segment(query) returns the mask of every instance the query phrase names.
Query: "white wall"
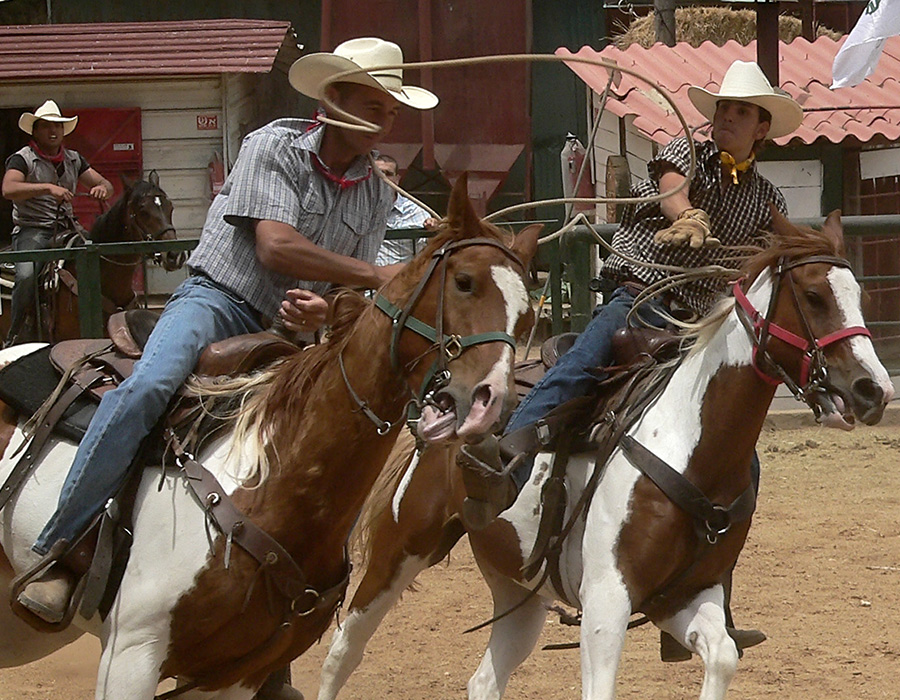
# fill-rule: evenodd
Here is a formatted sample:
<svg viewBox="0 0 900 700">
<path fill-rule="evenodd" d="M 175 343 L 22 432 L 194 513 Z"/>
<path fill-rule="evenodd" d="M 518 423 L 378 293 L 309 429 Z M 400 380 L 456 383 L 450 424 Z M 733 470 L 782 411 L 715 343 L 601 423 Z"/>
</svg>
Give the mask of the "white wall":
<svg viewBox="0 0 900 700">
<path fill-rule="evenodd" d="M 862 151 L 859 155 L 860 175 L 861 179 L 872 179 L 900 175 L 900 148 L 885 148 L 868 151 Z"/>
<path fill-rule="evenodd" d="M 787 203 L 789 216 L 798 218 L 817 217 L 821 215 L 821 203 L 823 184 L 823 164 L 816 160 L 805 160 L 803 161 L 766 161 L 758 163 L 758 171 L 780 189 Z"/>
</svg>

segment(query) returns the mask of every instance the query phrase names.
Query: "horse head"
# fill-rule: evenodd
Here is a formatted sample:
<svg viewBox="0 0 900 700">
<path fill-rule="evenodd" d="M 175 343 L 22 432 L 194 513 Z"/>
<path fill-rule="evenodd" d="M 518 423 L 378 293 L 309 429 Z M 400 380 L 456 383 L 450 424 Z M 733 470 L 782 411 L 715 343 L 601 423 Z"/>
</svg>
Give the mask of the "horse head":
<svg viewBox="0 0 900 700">
<path fill-rule="evenodd" d="M 127 212 L 127 225 L 133 230 L 136 240 L 155 241 L 176 239 L 176 230 L 172 221 L 173 204 L 160 186 L 158 173 L 154 170 L 149 173 L 148 179 L 131 182 L 123 180 L 125 191 L 123 198 L 126 202 Z M 155 254 L 153 260 L 169 271 L 179 269 L 186 261 L 186 253 L 182 251 L 169 251 Z"/>
<path fill-rule="evenodd" d="M 747 263 L 748 278 L 756 279 L 751 289 L 766 284 L 772 285 L 768 308 L 754 314 L 747 308 L 747 298 L 735 287 L 739 305 L 744 308 L 744 317 L 753 321 L 756 365 L 761 375 L 785 382 L 798 398 L 806 401 L 824 424 L 851 430 L 856 419 L 868 424 L 877 424 L 894 392 L 889 376 L 877 357 L 861 311 L 861 291 L 844 256 L 843 231 L 838 210 L 828 216 L 821 232 L 793 225 L 773 208 L 773 237 L 770 246 Z"/>
<path fill-rule="evenodd" d="M 446 223 L 425 249 L 380 292 L 378 304 L 391 304 L 394 321 L 392 356 L 395 369 L 406 373 L 411 387 L 419 387 L 418 396 L 421 413 L 417 433 L 428 442 L 458 438 L 477 440 L 497 428 L 513 406 L 515 395 L 512 370 L 515 360 L 515 338 L 528 331 L 534 319 L 525 283 L 526 271 L 535 252 L 541 225 L 530 226 L 513 236 L 479 219 L 467 195 L 467 176 L 458 179 L 451 193 Z"/>
</svg>

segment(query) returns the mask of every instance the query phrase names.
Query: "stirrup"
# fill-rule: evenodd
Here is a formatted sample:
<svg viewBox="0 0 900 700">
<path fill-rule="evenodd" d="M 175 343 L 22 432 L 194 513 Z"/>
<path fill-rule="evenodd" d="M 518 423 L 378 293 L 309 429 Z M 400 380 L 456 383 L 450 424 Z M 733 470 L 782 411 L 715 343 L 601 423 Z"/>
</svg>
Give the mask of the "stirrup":
<svg viewBox="0 0 900 700">
<path fill-rule="evenodd" d="M 73 577 L 76 581 L 65 612 L 61 620 L 55 623 L 47 622 L 22 604 L 18 599 L 20 594 L 28 584 L 36 581 L 60 561 L 69 548 L 69 542 L 65 540 L 58 540 L 51 548 L 34 566 L 12 579 L 10 586 L 10 605 L 13 612 L 25 622 L 37 631 L 47 633 L 60 632 L 68 627 L 75 615 L 84 590 L 85 577 Z"/>
</svg>

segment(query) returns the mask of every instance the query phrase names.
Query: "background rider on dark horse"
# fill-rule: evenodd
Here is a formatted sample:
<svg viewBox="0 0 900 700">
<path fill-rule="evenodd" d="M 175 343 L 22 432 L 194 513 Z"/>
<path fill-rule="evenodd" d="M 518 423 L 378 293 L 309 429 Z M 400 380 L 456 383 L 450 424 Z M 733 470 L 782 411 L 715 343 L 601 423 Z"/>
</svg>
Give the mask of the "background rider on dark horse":
<svg viewBox="0 0 900 700">
<path fill-rule="evenodd" d="M 55 240 L 72 233 L 88 234 L 75 218 L 72 203 L 78 183 L 89 189 L 90 196 L 99 200 L 106 200 L 113 195 L 113 185 L 90 166 L 81 154 L 64 146 L 64 138 L 75 129 L 79 117 L 63 117 L 55 101 L 48 100 L 33 113 L 25 111 L 18 120 L 19 127 L 32 137 L 30 143 L 7 158 L 2 185 L 2 195 L 13 202 L 12 217 L 13 221 L 12 244 L 14 251 L 52 248 Z M 14 287 L 11 305 L 11 320 L 4 347 L 14 345 L 23 335 L 26 320 L 34 307 L 34 297 L 37 280 L 37 266 L 29 261 L 16 262 Z"/>
</svg>

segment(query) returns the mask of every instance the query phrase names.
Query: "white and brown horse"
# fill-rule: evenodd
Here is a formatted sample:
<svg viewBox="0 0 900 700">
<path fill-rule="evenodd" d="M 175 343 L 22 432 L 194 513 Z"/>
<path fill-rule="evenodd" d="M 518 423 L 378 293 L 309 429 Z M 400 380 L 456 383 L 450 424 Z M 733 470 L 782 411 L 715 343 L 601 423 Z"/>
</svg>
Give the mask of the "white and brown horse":
<svg viewBox="0 0 900 700">
<path fill-rule="evenodd" d="M 558 575 L 545 579 L 541 572 L 526 581 L 521 571 L 537 537 L 541 490 L 550 473 L 553 453 L 538 454 L 531 478 L 513 506 L 483 531 L 469 532 L 470 543 L 493 595 L 495 620 L 486 655 L 467 686 L 470 700 L 500 699 L 511 673 L 530 653 L 544 624 L 548 603 L 560 599 L 581 610 L 582 698 L 613 699 L 617 666 L 630 616 L 639 611 L 703 659 L 706 669 L 701 700 L 721 700 L 736 669 L 739 654 L 726 630 L 721 579 L 738 557 L 750 525 L 749 518 L 733 523 L 713 512 L 715 522 L 703 524 L 682 510 L 635 466 L 621 445 L 602 466 L 592 454 L 573 455 L 564 476 L 569 496 L 565 521 L 573 526 L 558 556 Z M 779 215 L 771 247 L 748 262 L 744 284 L 700 325 L 690 353 L 682 359 L 662 392 L 627 431 L 630 455 L 644 447 L 685 477 L 713 504 L 729 506 L 749 491 L 753 450 L 776 387 L 770 376 L 785 380 L 806 396 L 825 423 L 849 428 L 854 416 L 866 424 L 876 423 L 894 392 L 889 377 L 876 356 L 860 311 L 860 289 L 844 259 L 840 217 L 832 214 L 821 232 L 796 228 Z M 431 446 L 414 459 L 411 441 L 403 442 L 374 490 L 364 516 L 368 567 L 341 625 L 335 632 L 321 678 L 318 700 L 333 700 L 362 658 L 365 645 L 382 619 L 420 571 L 442 559 L 464 531 L 458 514 L 464 493 L 454 458 L 455 445 Z M 571 511 L 596 473 L 595 490 L 583 512 L 573 519 Z"/>
<path fill-rule="evenodd" d="M 37 633 L 0 604 L 0 666 L 20 665 L 45 656 L 87 630 L 99 635 L 103 644 L 96 698 L 151 700 L 162 677 L 177 677 L 194 682 L 207 698 L 250 699 L 268 674 L 298 656 L 326 631 L 347 581 L 346 542 L 361 507 L 406 420 L 406 407 L 417 395 L 432 409 L 422 413 L 421 428 L 460 437 L 489 434 L 513 403 L 514 338 L 533 321 L 523 276 L 536 247 L 536 226 L 513 237 L 479 221 L 468 200 L 463 176 L 452 193 L 447 225 L 424 251 L 379 293 L 377 305 L 351 292 L 337 299 L 331 340 L 292 356 L 261 373 L 209 391 L 217 396 L 228 394 L 243 408 L 226 431 L 196 456 L 213 473 L 246 517 L 274 538 L 306 575 L 306 587 L 289 600 L 274 589 L 263 567 L 209 525 L 205 510 L 190 493 L 184 474 L 148 469 L 137 492 L 131 557 L 108 617 L 76 620 L 67 631 L 54 635 Z M 76 446 L 60 439 L 52 443 L 33 476 L 2 511 L 0 571 L 5 579 L 35 564 L 30 546 L 53 511 Z M 5 432 L 0 481 L 9 472 L 22 437 L 20 426 Z M 331 604 L 320 604 L 329 591 Z"/>
</svg>

